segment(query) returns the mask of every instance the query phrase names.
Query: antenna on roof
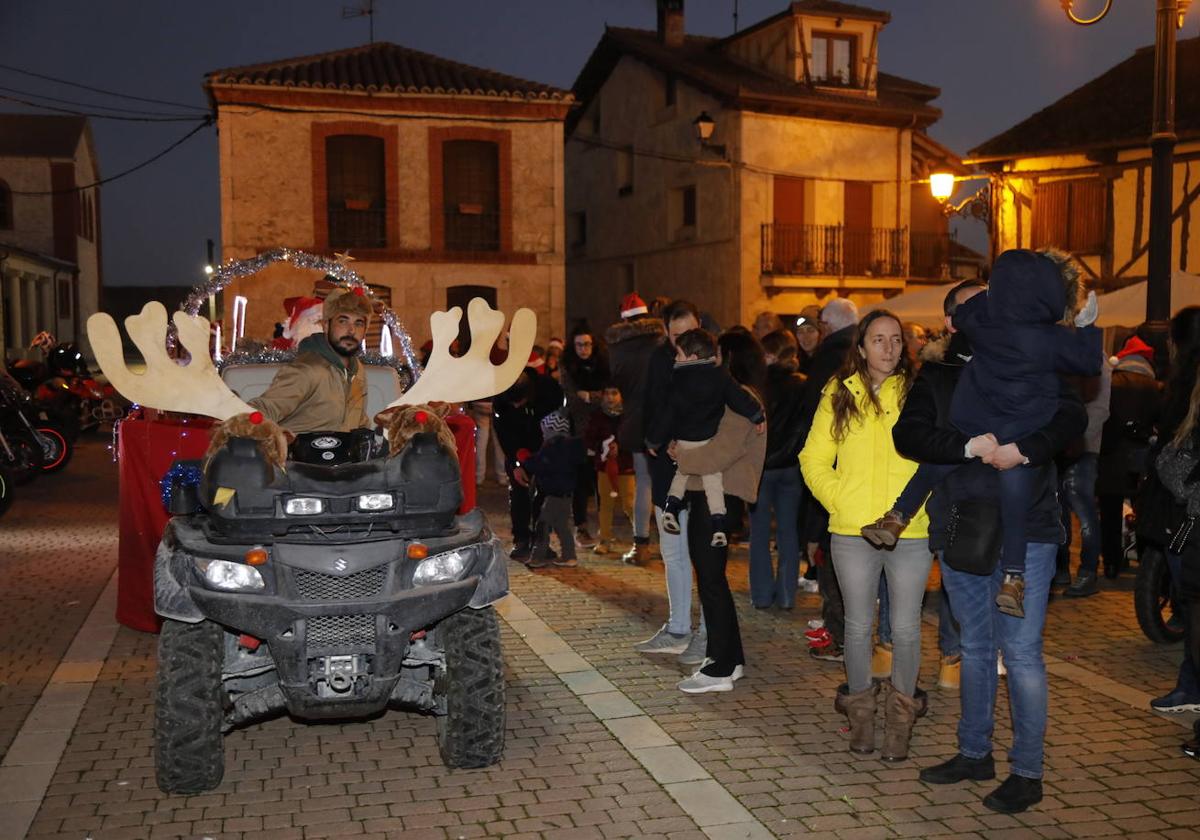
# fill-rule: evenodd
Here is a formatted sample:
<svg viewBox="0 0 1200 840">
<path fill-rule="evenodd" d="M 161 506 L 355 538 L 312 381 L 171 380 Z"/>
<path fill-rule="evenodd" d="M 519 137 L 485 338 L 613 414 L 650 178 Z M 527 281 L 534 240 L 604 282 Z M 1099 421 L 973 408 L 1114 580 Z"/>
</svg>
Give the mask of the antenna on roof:
<svg viewBox="0 0 1200 840">
<path fill-rule="evenodd" d="M 341 16 L 343 20 L 367 16 L 369 24 L 369 43 L 374 44 L 374 26 L 375 0 L 364 0 L 363 6 L 351 7 L 343 6 L 341 12 Z"/>
<path fill-rule="evenodd" d="M 733 0 L 733 30 L 735 35 L 738 31 L 739 27 L 739 0 Z"/>
</svg>

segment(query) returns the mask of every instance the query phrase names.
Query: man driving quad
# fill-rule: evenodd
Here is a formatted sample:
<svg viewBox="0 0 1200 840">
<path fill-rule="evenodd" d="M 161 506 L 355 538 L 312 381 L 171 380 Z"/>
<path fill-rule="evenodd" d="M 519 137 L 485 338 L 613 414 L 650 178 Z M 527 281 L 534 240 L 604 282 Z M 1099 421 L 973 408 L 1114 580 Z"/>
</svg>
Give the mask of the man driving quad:
<svg viewBox="0 0 1200 840">
<path fill-rule="evenodd" d="M 280 368 L 267 390 L 249 402 L 267 417 L 294 434 L 323 431 L 350 431 L 371 426 L 365 412 L 366 398 L 365 370 L 357 359 L 372 313 L 372 305 L 361 288 L 333 290 L 324 300 L 322 315 L 325 330 L 306 337 L 299 345 L 295 359 Z"/>
</svg>

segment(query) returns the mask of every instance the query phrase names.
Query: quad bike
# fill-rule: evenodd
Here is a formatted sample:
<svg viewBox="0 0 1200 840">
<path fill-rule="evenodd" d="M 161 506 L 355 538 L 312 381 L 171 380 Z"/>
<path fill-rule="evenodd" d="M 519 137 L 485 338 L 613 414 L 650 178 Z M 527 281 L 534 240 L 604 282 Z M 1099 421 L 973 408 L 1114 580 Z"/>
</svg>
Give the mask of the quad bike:
<svg viewBox="0 0 1200 840">
<path fill-rule="evenodd" d="M 164 533 L 155 562 L 155 607 L 166 620 L 160 638 L 155 728 L 157 781 L 166 793 L 196 793 L 219 785 L 224 767 L 223 732 L 285 711 L 300 719 L 361 718 L 392 708 L 437 715 L 440 756 L 450 767 L 485 767 L 502 758 L 505 728 L 505 689 L 498 621 L 491 604 L 508 592 L 505 555 L 480 511 L 455 515 L 463 497 L 457 460 L 429 434 L 419 434 L 398 454 L 335 465 L 289 461 L 285 470 L 271 467 L 250 438 L 232 438 L 208 463 L 198 488 L 172 488 L 173 518 Z M 350 449 L 346 434 L 309 435 L 316 450 Z"/>
</svg>

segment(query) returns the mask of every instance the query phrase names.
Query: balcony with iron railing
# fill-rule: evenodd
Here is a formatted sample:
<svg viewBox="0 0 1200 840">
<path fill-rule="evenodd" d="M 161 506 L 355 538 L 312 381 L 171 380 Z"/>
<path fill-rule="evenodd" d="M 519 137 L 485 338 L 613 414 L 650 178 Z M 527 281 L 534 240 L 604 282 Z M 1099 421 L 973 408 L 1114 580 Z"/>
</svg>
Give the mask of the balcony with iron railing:
<svg viewBox="0 0 1200 840">
<path fill-rule="evenodd" d="M 942 276 L 949 252 L 949 235 L 941 233 L 910 233 L 907 228 L 848 229 L 843 225 L 790 225 L 769 223 L 761 225 L 761 270 L 763 275 L 901 278 L 906 277 L 937 278 Z"/>
</svg>

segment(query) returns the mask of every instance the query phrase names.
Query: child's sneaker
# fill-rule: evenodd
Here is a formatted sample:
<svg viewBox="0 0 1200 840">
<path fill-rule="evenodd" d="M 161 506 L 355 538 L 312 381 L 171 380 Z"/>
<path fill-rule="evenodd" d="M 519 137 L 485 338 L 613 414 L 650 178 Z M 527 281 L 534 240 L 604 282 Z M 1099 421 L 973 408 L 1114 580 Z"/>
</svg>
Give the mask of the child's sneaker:
<svg viewBox="0 0 1200 840">
<path fill-rule="evenodd" d="M 861 528 L 861 534 L 869 543 L 878 548 L 890 548 L 895 546 L 901 533 L 905 530 L 909 519 L 896 510 L 891 510 L 871 524 Z"/>
<path fill-rule="evenodd" d="M 561 558 L 553 560 L 553 565 L 557 567 L 562 567 L 573 568 L 579 566 L 577 559 L 573 556 L 568 558 Z"/>
<path fill-rule="evenodd" d="M 668 496 L 663 508 L 662 523 L 663 530 L 670 534 L 678 535 L 682 532 L 676 515 L 682 510 L 683 504 L 682 500 L 677 497 L 672 496 Z"/>
<path fill-rule="evenodd" d="M 996 603 L 999 611 L 1005 614 L 1020 618 L 1024 618 L 1023 599 L 1025 583 L 1022 576 L 1018 574 L 1006 573 L 999 593 L 996 598 Z"/>
<path fill-rule="evenodd" d="M 715 514 L 711 516 L 713 532 L 710 544 L 713 547 L 723 547 L 727 546 L 729 541 L 726 531 L 726 518 L 724 514 Z M 664 523 L 666 518 L 664 514 Z"/>
</svg>

